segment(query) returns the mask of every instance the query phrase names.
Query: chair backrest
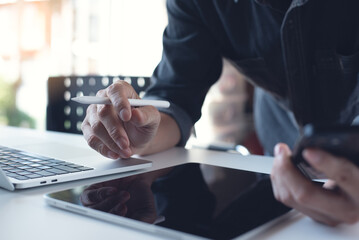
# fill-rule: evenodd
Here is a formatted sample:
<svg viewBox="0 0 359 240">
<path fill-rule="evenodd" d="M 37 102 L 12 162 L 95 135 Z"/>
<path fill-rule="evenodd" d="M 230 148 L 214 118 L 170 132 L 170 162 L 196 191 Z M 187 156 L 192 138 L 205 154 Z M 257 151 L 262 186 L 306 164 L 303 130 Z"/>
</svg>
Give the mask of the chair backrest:
<svg viewBox="0 0 359 240">
<path fill-rule="evenodd" d="M 124 80 L 131 84 L 137 93 L 142 96 L 150 84 L 150 77 L 118 76 L 61 76 L 59 77 L 49 77 L 47 89 L 48 96 L 48 100 L 46 118 L 46 128 L 47 130 L 71 133 L 75 133 L 82 134 L 81 125 L 86 113 L 87 105 L 83 105 L 70 100 L 73 97 L 85 95 L 94 96 L 98 91 L 107 87 L 117 80 Z"/>
</svg>

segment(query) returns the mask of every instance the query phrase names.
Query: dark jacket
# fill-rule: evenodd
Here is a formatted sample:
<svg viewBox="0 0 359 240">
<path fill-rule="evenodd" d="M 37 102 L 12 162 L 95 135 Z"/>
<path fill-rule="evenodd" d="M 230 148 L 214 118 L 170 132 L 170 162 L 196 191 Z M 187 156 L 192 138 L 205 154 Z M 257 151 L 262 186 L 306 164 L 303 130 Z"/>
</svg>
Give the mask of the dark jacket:
<svg viewBox="0 0 359 240">
<path fill-rule="evenodd" d="M 223 0 L 167 0 L 169 22 L 163 36 L 163 57 L 153 75 L 154 85 L 148 92 L 147 97 L 170 99 L 175 110 L 166 110 L 173 115 L 179 124 L 184 138 L 188 135 L 190 125 L 195 123 L 200 118 L 200 111 L 205 95 L 212 84 L 219 78 L 222 68 L 222 57 L 229 59 L 247 76 L 254 85 L 262 88 L 273 96 L 279 104 L 293 112 L 299 126 L 309 123 L 328 124 L 338 123 L 350 124 L 359 113 L 359 88 L 358 84 L 359 60 L 359 0 L 354 0 Z"/>
</svg>

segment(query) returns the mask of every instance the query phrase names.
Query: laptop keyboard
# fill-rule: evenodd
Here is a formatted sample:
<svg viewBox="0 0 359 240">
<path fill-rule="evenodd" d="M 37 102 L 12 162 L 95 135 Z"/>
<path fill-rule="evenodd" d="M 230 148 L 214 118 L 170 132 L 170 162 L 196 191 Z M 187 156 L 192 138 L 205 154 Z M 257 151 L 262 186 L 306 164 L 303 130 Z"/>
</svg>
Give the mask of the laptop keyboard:
<svg viewBox="0 0 359 240">
<path fill-rule="evenodd" d="M 7 176 L 20 180 L 25 180 L 64 174 L 79 172 L 84 171 L 93 170 L 93 168 L 83 166 L 64 161 L 38 155 L 27 152 L 6 147 L 0 146 L 0 166 Z"/>
</svg>

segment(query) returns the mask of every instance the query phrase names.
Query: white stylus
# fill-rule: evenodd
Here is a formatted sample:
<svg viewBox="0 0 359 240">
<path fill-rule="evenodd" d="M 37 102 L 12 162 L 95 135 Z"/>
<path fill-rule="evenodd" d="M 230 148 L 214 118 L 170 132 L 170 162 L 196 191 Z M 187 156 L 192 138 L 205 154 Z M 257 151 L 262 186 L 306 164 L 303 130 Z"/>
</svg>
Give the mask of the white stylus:
<svg viewBox="0 0 359 240">
<path fill-rule="evenodd" d="M 160 100 L 154 100 L 136 99 L 128 99 L 129 102 L 131 106 L 136 107 L 146 106 L 151 105 L 158 108 L 167 108 L 171 105 L 168 101 Z M 87 96 L 86 96 L 79 96 L 81 97 L 77 97 L 71 98 L 71 100 L 84 104 L 108 104 L 108 105 L 112 104 L 108 97 Z"/>
</svg>

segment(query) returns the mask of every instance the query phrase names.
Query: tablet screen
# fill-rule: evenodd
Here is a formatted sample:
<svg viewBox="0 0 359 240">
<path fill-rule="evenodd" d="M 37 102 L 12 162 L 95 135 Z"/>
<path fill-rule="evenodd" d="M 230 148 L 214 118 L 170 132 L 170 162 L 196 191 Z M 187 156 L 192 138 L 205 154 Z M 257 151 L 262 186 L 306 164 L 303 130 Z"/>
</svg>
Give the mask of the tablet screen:
<svg viewBox="0 0 359 240">
<path fill-rule="evenodd" d="M 127 218 L 137 221 L 150 224 L 196 236 L 212 239 L 232 239 L 289 211 L 289 209 L 274 199 L 270 181 L 268 175 L 239 170 L 194 163 L 189 163 L 183 165 L 117 179 L 109 181 L 49 194 L 47 197 L 83 207 L 93 209 L 123 218 Z"/>
</svg>

